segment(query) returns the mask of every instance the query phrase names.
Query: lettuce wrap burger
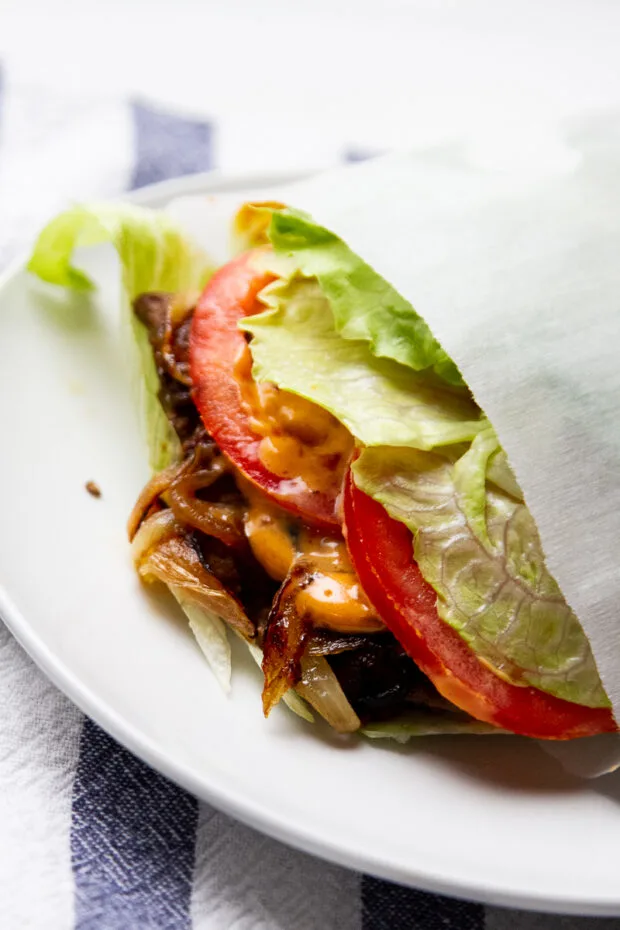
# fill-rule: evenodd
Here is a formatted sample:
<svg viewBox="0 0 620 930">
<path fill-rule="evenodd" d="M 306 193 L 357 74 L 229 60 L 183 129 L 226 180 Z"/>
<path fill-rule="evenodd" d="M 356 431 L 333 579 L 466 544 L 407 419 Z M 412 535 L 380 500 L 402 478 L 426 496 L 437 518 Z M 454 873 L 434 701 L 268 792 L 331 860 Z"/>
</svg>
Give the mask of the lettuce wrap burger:
<svg viewBox="0 0 620 930">
<path fill-rule="evenodd" d="M 125 322 L 140 373 L 153 476 L 139 496 L 128 524 L 136 568 L 144 581 L 166 583 L 187 614 L 190 625 L 223 687 L 230 687 L 230 629 L 246 642 L 264 671 L 263 708 L 266 716 L 282 698 L 299 714 L 311 719 L 313 709 L 338 731 L 399 738 L 441 732 L 510 732 L 543 739 L 568 739 L 617 730 L 587 637 L 547 568 L 537 528 L 491 423 L 475 402 L 460 373 L 412 306 L 339 238 L 305 214 L 276 202 L 242 206 L 234 221 L 234 257 L 218 269 L 161 213 L 132 206 L 80 207 L 58 216 L 41 234 L 28 268 L 47 282 L 76 289 L 92 288 L 91 280 L 71 262 L 75 246 L 111 241 L 119 254 L 126 300 Z"/>
</svg>

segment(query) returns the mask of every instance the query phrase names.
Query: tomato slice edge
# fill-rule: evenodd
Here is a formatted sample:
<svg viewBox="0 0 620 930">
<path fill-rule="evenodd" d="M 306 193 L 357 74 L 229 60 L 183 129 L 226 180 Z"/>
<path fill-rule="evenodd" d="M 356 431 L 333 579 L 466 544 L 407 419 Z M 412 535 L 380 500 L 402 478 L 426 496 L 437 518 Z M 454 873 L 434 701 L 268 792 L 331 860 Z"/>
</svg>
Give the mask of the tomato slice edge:
<svg viewBox="0 0 620 930">
<path fill-rule="evenodd" d="M 233 374 L 234 365 L 245 344 L 245 337 L 236 324 L 243 317 L 263 308 L 257 304 L 257 296 L 261 289 L 275 279 L 275 275 L 257 269 L 253 263 L 260 250 L 255 249 L 244 253 L 220 268 L 208 282 L 195 308 L 190 337 L 190 366 L 194 400 L 206 428 L 216 441 L 222 451 L 246 477 L 286 509 L 316 524 L 328 526 L 340 525 L 334 498 L 324 493 L 296 487 L 293 480 L 280 478 L 263 464 L 259 455 L 260 436 L 251 429 L 242 402 L 241 388 Z"/>
<path fill-rule="evenodd" d="M 473 716 L 518 734 L 541 739 L 567 739 L 617 731 L 618 727 L 609 709 L 587 707 L 555 697 L 532 686 L 520 686 L 502 679 L 479 659 L 457 632 L 439 618 L 436 608 L 436 592 L 423 578 L 412 556 L 411 533 L 404 525 L 391 518 L 385 508 L 357 488 L 350 471 L 346 480 L 343 500 L 344 532 L 354 567 L 367 596 L 386 624 L 412 658 L 446 698 Z"/>
</svg>

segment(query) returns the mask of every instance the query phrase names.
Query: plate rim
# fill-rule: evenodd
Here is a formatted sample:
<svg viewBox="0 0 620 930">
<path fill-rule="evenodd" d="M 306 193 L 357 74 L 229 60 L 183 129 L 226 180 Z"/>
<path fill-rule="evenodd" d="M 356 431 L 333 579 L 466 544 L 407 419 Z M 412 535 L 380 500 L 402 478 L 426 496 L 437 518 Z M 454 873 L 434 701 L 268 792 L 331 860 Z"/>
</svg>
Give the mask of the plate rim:
<svg viewBox="0 0 620 930">
<path fill-rule="evenodd" d="M 0 619 L 48 679 L 76 705 L 122 745 L 156 770 L 200 799 L 204 800 L 228 815 L 285 844 L 338 865 L 387 880 L 427 891 L 491 905 L 542 912 L 586 916 L 620 916 L 620 890 L 614 899 L 595 895 L 564 898 L 507 886 L 488 885 L 483 878 L 466 880 L 420 871 L 418 865 L 404 870 L 382 860 L 380 856 L 357 850 L 352 845 L 318 836 L 310 829 L 291 826 L 273 809 L 263 807 L 221 784 L 210 782 L 208 769 L 201 774 L 202 781 L 197 780 L 191 771 L 158 748 L 157 743 L 124 719 L 84 681 L 74 674 L 61 657 L 48 648 L 13 602 L 6 587 L 0 581 Z M 318 174 L 310 171 L 240 173 L 217 171 L 209 171 L 163 181 L 107 199 L 128 201 L 145 206 L 160 206 L 178 197 L 288 184 Z M 0 274 L 0 293 L 26 268 L 27 254 L 21 253 Z"/>
</svg>

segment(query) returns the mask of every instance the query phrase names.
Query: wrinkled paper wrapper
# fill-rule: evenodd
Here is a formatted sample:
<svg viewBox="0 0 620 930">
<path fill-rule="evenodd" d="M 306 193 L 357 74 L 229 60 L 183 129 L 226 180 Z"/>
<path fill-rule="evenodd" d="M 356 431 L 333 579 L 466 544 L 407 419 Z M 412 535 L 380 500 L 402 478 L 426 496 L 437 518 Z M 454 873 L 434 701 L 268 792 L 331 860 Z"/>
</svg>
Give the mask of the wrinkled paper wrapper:
<svg viewBox="0 0 620 930">
<path fill-rule="evenodd" d="M 477 401 L 495 427 L 537 523 L 549 567 L 586 632 L 617 721 L 620 717 L 620 117 L 600 117 L 534 138 L 524 133 L 491 147 L 457 144 L 436 150 L 394 155 L 334 170 L 296 184 L 200 198 L 183 198 L 170 206 L 174 215 L 206 248 L 220 242 L 218 260 L 227 257 L 226 239 L 233 210 L 246 199 L 277 199 L 310 212 L 316 220 L 337 233 L 412 303 L 462 372 Z M 612 735 L 544 746 L 578 775 L 599 775 L 620 765 L 620 737 Z"/>
</svg>

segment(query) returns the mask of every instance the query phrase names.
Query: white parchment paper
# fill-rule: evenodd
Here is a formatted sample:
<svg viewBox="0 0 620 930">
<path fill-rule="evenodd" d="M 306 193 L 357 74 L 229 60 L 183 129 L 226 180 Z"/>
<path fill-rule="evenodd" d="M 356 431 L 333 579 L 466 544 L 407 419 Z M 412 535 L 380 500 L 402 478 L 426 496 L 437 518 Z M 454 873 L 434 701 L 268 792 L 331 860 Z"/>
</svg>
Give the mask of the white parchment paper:
<svg viewBox="0 0 620 930">
<path fill-rule="evenodd" d="M 586 631 L 615 714 L 620 721 L 620 117 L 608 116 L 564 128 L 554 136 L 532 141 L 526 135 L 495 147 L 493 159 L 485 158 L 485 149 L 457 145 L 430 152 L 395 156 L 333 171 L 293 187 L 268 192 L 312 213 L 316 220 L 338 233 L 413 304 L 456 363 L 499 434 L 538 526 L 549 566 Z M 214 204 L 181 208 L 179 218 L 189 222 L 195 235 Z M 234 198 L 219 202 L 217 209 L 229 214 Z"/>
</svg>

